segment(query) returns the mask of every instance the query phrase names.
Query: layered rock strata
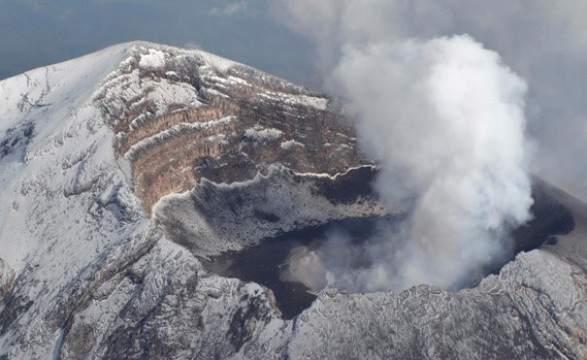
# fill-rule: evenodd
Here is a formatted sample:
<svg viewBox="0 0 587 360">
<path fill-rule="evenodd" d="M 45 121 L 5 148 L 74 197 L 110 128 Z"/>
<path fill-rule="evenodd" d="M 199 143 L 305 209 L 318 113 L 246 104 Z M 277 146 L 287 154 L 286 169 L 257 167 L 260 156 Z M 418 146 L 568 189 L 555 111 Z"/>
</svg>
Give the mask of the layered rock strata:
<svg viewBox="0 0 587 360">
<path fill-rule="evenodd" d="M 119 70 L 111 75 L 96 99 L 116 132 L 116 151 L 130 162 L 135 193 L 143 200 L 146 211 L 150 213 L 154 204 L 166 194 L 189 191 L 202 177 L 217 183 L 229 183 L 253 179 L 261 168 L 274 164 L 280 164 L 296 172 L 335 174 L 368 162 L 358 153 L 352 125 L 328 98 L 242 65 L 200 52 L 191 52 L 170 48 L 150 48 L 136 49 Z"/>
</svg>

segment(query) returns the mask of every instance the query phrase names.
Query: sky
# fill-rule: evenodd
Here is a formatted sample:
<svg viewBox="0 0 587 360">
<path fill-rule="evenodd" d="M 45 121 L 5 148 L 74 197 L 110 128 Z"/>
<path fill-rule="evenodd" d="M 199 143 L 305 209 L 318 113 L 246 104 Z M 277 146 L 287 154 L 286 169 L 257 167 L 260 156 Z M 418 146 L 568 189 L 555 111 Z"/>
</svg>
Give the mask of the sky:
<svg viewBox="0 0 587 360">
<path fill-rule="evenodd" d="M 111 0 L 0 0 L 0 80 L 30 69 L 63 61 L 99 50 L 109 45 L 136 40 L 143 40 L 185 47 L 197 47 L 305 85 L 317 85 L 316 72 L 312 59 L 312 47 L 307 39 L 289 30 L 273 14 L 265 0 Z"/>
</svg>

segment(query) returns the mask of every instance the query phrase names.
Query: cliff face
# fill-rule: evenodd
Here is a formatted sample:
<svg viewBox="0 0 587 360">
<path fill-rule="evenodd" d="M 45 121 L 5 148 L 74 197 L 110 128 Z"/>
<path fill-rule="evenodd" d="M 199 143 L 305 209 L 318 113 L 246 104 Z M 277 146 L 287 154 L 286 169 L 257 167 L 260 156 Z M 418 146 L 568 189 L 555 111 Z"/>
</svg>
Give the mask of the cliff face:
<svg viewBox="0 0 587 360">
<path fill-rule="evenodd" d="M 258 244 L 266 237 L 310 225 L 323 224 L 331 220 L 385 215 L 391 212 L 379 203 L 367 185 L 375 171 L 358 152 L 352 129 L 329 99 L 245 66 L 199 52 L 143 43 L 120 45 L 83 58 L 36 70 L 0 83 L 0 359 L 162 359 L 349 358 L 580 359 L 587 355 L 587 276 L 587 206 L 560 192 L 552 195 L 570 211 L 576 224 L 572 232 L 542 249 L 521 254 L 497 274 L 490 276 L 475 288 L 450 292 L 423 285 L 399 293 L 349 294 L 329 290 L 320 294 L 310 307 L 289 321 L 281 315 L 273 293 L 264 286 L 214 274 L 206 262 L 213 255 Z M 517 234 L 523 239 L 535 236 L 529 230 Z"/>
<path fill-rule="evenodd" d="M 169 48 L 144 48 L 136 49 L 119 70 L 112 74 L 96 98 L 116 132 L 116 151 L 130 162 L 136 194 L 143 200 L 146 211 L 150 213 L 153 206 L 160 198 L 173 192 L 181 193 L 189 190 L 203 177 L 218 183 L 228 183 L 253 179 L 260 169 L 271 164 L 280 164 L 298 172 L 335 174 L 367 162 L 358 153 L 352 127 L 327 98 L 245 66 L 201 52 L 192 52 Z"/>
</svg>

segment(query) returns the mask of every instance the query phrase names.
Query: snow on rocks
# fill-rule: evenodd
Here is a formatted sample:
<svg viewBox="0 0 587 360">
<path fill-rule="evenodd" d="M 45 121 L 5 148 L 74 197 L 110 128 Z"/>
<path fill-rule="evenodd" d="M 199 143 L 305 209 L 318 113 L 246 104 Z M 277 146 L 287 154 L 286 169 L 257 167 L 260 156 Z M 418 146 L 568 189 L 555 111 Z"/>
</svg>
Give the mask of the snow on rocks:
<svg viewBox="0 0 587 360">
<path fill-rule="evenodd" d="M 160 50 L 152 49 L 148 49 L 148 53 L 140 55 L 139 66 L 141 69 L 148 70 L 156 70 L 164 68 L 166 64 L 166 54 Z"/>
<path fill-rule="evenodd" d="M 237 66 L 243 66 L 241 64 L 201 50 L 195 50 L 198 54 L 205 62 L 213 71 L 217 71 L 222 73 L 226 73 L 230 68 Z"/>
<path fill-rule="evenodd" d="M 291 150 L 293 148 L 298 147 L 302 148 L 306 146 L 304 144 L 292 139 L 293 140 L 288 140 L 281 143 L 280 145 L 281 149 L 287 150 Z"/>
<path fill-rule="evenodd" d="M 268 129 L 256 127 L 252 128 L 246 129 L 244 135 L 249 139 L 259 142 L 270 141 L 274 141 L 278 139 L 282 136 L 283 132 L 277 129 L 272 128 Z"/>
<path fill-rule="evenodd" d="M 541 250 L 535 250 L 520 256 L 503 269 L 499 276 L 490 276 L 477 288 L 451 292 L 423 285 L 405 291 L 399 294 L 385 293 L 347 295 L 343 294 L 323 293 L 310 309 L 301 314 L 295 324 L 287 353 L 290 358 L 312 357 L 333 359 L 340 358 L 445 358 L 450 357 L 500 359 L 507 358 L 520 359 L 581 358 L 585 355 L 585 344 L 579 340 L 587 323 L 585 307 L 586 285 L 572 280 L 577 268 Z"/>
<path fill-rule="evenodd" d="M 309 106 L 314 108 L 318 110 L 325 110 L 327 107 L 330 100 L 328 98 L 315 96 L 301 95 L 292 96 L 291 94 L 282 93 L 270 91 L 265 91 L 267 92 L 260 93 L 259 97 L 267 99 L 274 101 L 278 101 L 287 104 L 298 106 Z"/>
<path fill-rule="evenodd" d="M 164 141 L 167 139 L 173 138 L 180 133 L 184 133 L 192 131 L 200 131 L 200 130 L 223 126 L 235 121 L 235 117 L 229 116 L 214 120 L 205 122 L 193 123 L 182 123 L 175 125 L 172 127 L 140 141 L 131 147 L 124 155 L 128 159 L 132 160 L 136 158 L 136 154 L 156 144 Z"/>
<path fill-rule="evenodd" d="M 0 158 L 1 169 L 10 168 L 11 172 L 0 171 L 0 181 L 3 185 L 0 204 L 0 251 L 3 260 L 14 273 L 15 280 L 8 296 L 20 300 L 0 305 L 1 314 L 19 313 L 18 317 L 2 317 L 1 325 L 0 348 L 17 358 L 38 358 L 53 351 L 55 346 L 55 334 L 59 332 L 76 306 L 109 271 L 116 271 L 148 244 L 152 230 L 117 163 L 113 147 L 114 136 L 91 99 L 105 77 L 113 71 L 127 54 L 129 45 L 112 47 L 82 58 L 42 69 L 38 69 L 0 83 L 1 97 L 11 99 L 0 107 L 2 118 L 0 138 L 9 135 L 5 128 L 27 121 L 35 126 L 20 150 L 22 156 Z M 33 106 L 20 106 L 24 99 Z"/>
</svg>

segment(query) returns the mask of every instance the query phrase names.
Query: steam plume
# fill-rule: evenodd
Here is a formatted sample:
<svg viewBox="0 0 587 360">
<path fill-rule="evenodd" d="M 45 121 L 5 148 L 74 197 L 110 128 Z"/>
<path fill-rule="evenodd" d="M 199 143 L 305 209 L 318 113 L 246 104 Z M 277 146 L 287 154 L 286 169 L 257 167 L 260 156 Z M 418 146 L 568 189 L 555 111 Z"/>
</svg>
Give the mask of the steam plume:
<svg viewBox="0 0 587 360">
<path fill-rule="evenodd" d="M 441 37 L 419 40 L 404 38 L 405 29 L 391 27 L 382 15 L 406 6 L 394 1 L 327 1 L 319 3 L 300 0 L 286 4 L 294 26 L 308 35 L 325 26 L 326 31 L 315 39 L 321 45 L 326 37 L 331 42 L 320 56 L 325 68 L 335 66 L 330 75 L 332 87 L 349 100 L 360 115 L 358 126 L 359 139 L 361 147 L 384 165 L 375 187 L 391 208 L 403 203 L 407 199 L 416 199 L 410 219 L 398 226 L 385 227 L 362 247 L 354 247 L 340 234 L 335 234 L 319 252 L 329 285 L 354 291 L 399 290 L 422 282 L 448 288 L 457 287 L 478 276 L 487 267 L 510 251 L 508 231 L 528 220 L 532 201 L 528 169 L 528 145 L 525 139 L 524 97 L 527 89 L 525 82 L 507 67 L 496 52 L 488 50 L 468 35 Z M 309 6 L 324 13 L 326 21 L 317 25 L 310 19 L 294 16 Z M 360 265 L 351 266 L 356 258 L 361 258 Z M 425 12 L 430 9 L 410 9 Z"/>
<path fill-rule="evenodd" d="M 394 44 L 409 39 L 430 39 L 458 34 L 468 34 L 488 48 L 498 52 L 505 63 L 526 80 L 528 87 L 526 98 L 527 133 L 536 145 L 536 158 L 541 160 L 531 164 L 531 171 L 587 202 L 587 164 L 581 155 L 587 153 L 587 72 L 585 68 L 587 59 L 587 2 L 580 0 L 518 0 L 513 2 L 508 0 L 319 0 L 276 0 L 271 3 L 274 13 L 293 30 L 307 37 L 315 43 L 320 66 L 326 78 L 344 56 L 345 47 L 385 42 Z"/>
</svg>

